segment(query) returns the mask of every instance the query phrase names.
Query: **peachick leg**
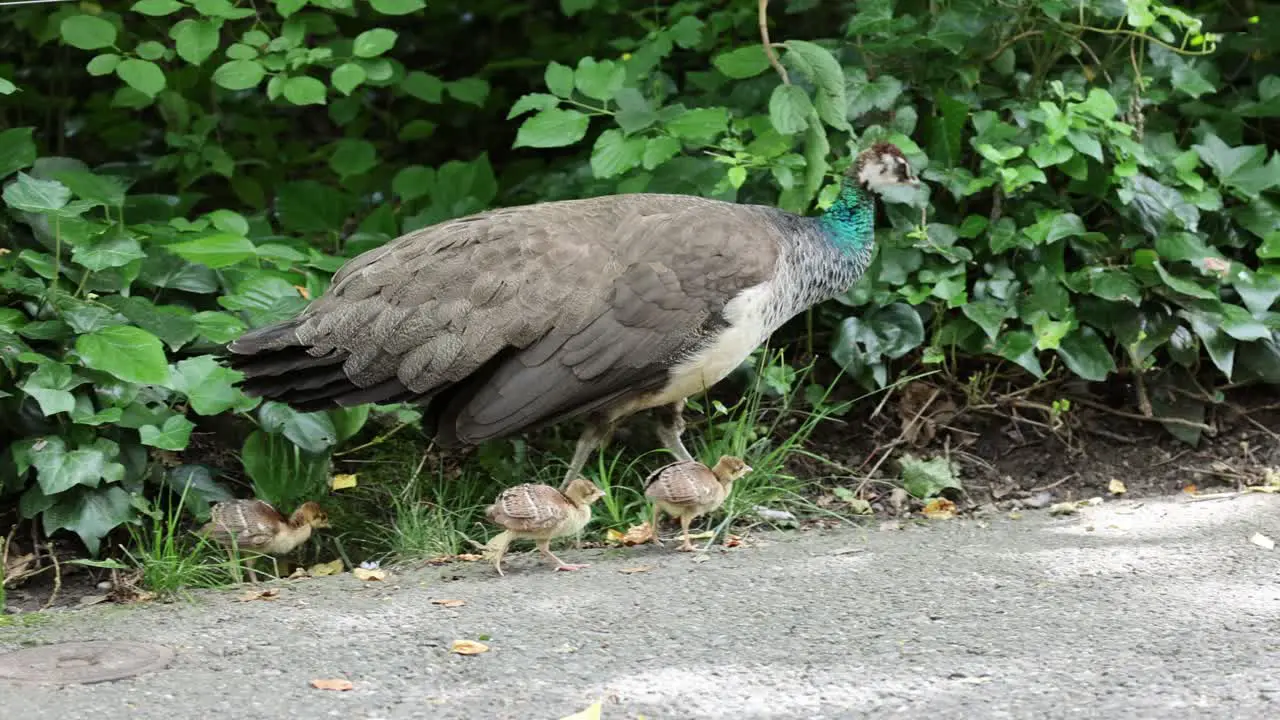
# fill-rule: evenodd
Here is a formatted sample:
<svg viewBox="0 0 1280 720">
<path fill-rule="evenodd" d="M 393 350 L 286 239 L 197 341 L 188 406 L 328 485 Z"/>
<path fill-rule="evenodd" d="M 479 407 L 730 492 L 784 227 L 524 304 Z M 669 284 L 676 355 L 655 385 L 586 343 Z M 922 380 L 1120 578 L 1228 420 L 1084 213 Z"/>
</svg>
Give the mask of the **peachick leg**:
<svg viewBox="0 0 1280 720">
<path fill-rule="evenodd" d="M 661 515 L 661 511 L 656 502 L 653 506 L 653 512 L 651 524 L 652 536 L 652 542 L 660 547 L 664 547 L 659 535 L 659 523 Z"/>
<path fill-rule="evenodd" d="M 693 552 L 695 548 L 690 539 L 689 527 L 692 518 L 686 514 L 680 517 L 682 528 L 683 545 L 678 549 L 683 552 Z"/>
<path fill-rule="evenodd" d="M 587 419 L 587 425 L 577 442 L 574 454 L 559 490 L 563 493 L 575 478 L 579 477 L 590 455 L 608 440 L 612 432 L 612 424 L 602 417 L 592 417 Z"/>
<path fill-rule="evenodd" d="M 587 564 L 566 564 L 549 550 L 549 539 L 537 540 L 537 548 L 545 558 L 556 564 L 555 570 L 560 571 L 574 571 L 590 566 Z"/>
<path fill-rule="evenodd" d="M 693 460 L 692 456 L 683 443 L 681 437 L 685 429 L 685 422 L 682 414 L 685 404 L 684 399 L 671 404 L 655 409 L 659 423 L 657 434 L 660 443 L 681 461 Z"/>
</svg>

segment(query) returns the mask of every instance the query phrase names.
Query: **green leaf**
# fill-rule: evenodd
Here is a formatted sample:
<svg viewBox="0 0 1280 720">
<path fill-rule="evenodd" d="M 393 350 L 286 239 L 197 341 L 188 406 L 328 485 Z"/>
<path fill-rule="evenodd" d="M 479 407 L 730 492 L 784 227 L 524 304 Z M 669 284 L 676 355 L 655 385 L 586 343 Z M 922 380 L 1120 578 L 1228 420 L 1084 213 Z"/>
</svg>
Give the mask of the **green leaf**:
<svg viewBox="0 0 1280 720">
<path fill-rule="evenodd" d="M 710 141 L 728 129 L 729 115 L 727 109 L 722 107 L 711 107 L 687 110 L 666 123 L 666 129 L 678 138 L 699 141 Z"/>
<path fill-rule="evenodd" d="M 437 104 L 443 100 L 444 82 L 435 76 L 421 71 L 414 71 L 407 74 L 400 84 L 401 89 L 410 95 L 425 102 Z"/>
<path fill-rule="evenodd" d="M 58 210 L 66 206 L 71 196 L 71 190 L 61 183 L 53 180 L 39 180 L 19 171 L 15 181 L 5 186 L 2 197 L 5 203 L 11 208 L 28 212 L 47 213 Z"/>
<path fill-rule="evenodd" d="M 819 117 L 831 127 L 849 132 L 852 130 L 847 119 L 848 105 L 846 94 L 846 79 L 838 61 L 830 51 L 814 43 L 798 40 L 788 40 L 785 45 L 789 51 L 786 57 L 787 61 L 795 66 L 813 82 L 816 90 L 815 104 Z"/>
<path fill-rule="evenodd" d="M 233 265 L 256 256 L 256 249 L 253 243 L 245 237 L 229 233 L 218 233 L 201 238 L 168 245 L 166 249 L 189 262 L 198 263 L 210 268 L 217 269 Z"/>
<path fill-rule="evenodd" d="M 216 51 L 219 45 L 219 26 L 216 21 L 201 19 L 186 19 L 178 22 L 170 31 L 169 35 L 175 42 L 175 49 L 178 56 L 192 65 L 200 65 Z M 215 75 L 215 82 L 222 84 Z"/>
<path fill-rule="evenodd" d="M 234 384 L 244 376 L 240 373 L 220 365 L 213 356 L 206 355 L 181 361 L 170 369 L 167 387 L 187 396 L 191 409 L 201 416 L 212 416 L 232 409 L 241 410 L 252 408 L 258 401 L 246 397 Z"/>
<path fill-rule="evenodd" d="M 361 33 L 354 39 L 352 52 L 356 57 L 365 58 L 374 58 L 390 50 L 395 44 L 398 36 L 396 32 L 385 28 L 374 28 Z"/>
<path fill-rule="evenodd" d="M 769 115 L 771 124 L 776 131 L 784 135 L 793 135 L 806 129 L 810 115 L 814 114 L 815 109 L 807 93 L 800 87 L 793 85 L 778 85 L 772 93 L 769 102 Z"/>
<path fill-rule="evenodd" d="M 330 83 L 333 87 L 344 95 L 348 95 L 367 79 L 367 74 L 363 67 L 358 64 L 349 62 L 341 65 L 331 73 Z"/>
<path fill-rule="evenodd" d="M 212 79 L 215 84 L 228 90 L 237 91 L 249 89 L 257 87 L 265 76 L 266 72 L 261 63 L 255 60 L 231 60 L 218 67 L 212 75 Z"/>
<path fill-rule="evenodd" d="M 1236 341 L 1220 329 L 1221 316 L 1192 311 L 1184 311 L 1180 313 L 1189 320 L 1192 330 L 1200 339 L 1215 365 L 1229 381 L 1232 376 L 1234 365 L 1236 345 Z"/>
<path fill-rule="evenodd" d="M 575 110 L 548 109 L 541 111 L 525 120 L 520 127 L 513 147 L 551 148 L 571 145 L 584 137 L 589 126 L 589 116 Z"/>
<path fill-rule="evenodd" d="M 115 208 L 124 206 L 127 187 L 127 182 L 118 176 L 98 175 L 82 171 L 68 170 L 55 173 L 55 179 L 67 186 L 74 194 L 82 199 Z"/>
<path fill-rule="evenodd" d="M 33 127 L 20 127 L 6 130 L 0 133 L 0 181 L 12 173 L 30 166 L 36 161 L 37 152 L 33 137 Z"/>
<path fill-rule="evenodd" d="M 1164 268 L 1162 264 L 1156 261 L 1154 267 L 1165 285 L 1176 292 L 1192 297 L 1210 300 L 1217 300 L 1219 296 L 1217 291 L 1206 288 L 1191 280 L 1175 276 Z"/>
<path fill-rule="evenodd" d="M 1260 165 L 1267 155 L 1266 146 L 1244 146 L 1233 148 L 1227 145 L 1218 136 L 1210 134 L 1206 136 L 1201 144 L 1192 145 L 1194 149 L 1207 166 L 1211 168 L 1217 177 L 1225 183 L 1229 183 L 1234 176 L 1248 168 Z"/>
<path fill-rule="evenodd" d="M 246 329 L 242 321 L 233 315 L 227 313 L 212 311 L 196 312 L 192 317 L 199 335 L 211 343 L 220 344 L 226 343 L 239 337 Z"/>
<path fill-rule="evenodd" d="M 86 67 L 87 72 L 92 76 L 101 76 L 112 74 L 122 58 L 118 55 L 114 53 L 105 53 L 96 56 L 90 60 Z"/>
<path fill-rule="evenodd" d="M 31 446 L 30 461 L 37 471 L 37 479 L 43 494 L 56 495 L 79 485 L 97 487 L 104 478 L 109 482 L 117 482 L 124 477 L 124 467 L 112 461 L 119 456 L 119 445 L 109 440 L 100 438 L 93 443 L 68 452 L 63 438 L 55 436 L 39 439 Z"/>
<path fill-rule="evenodd" d="M 87 243 L 74 246 L 72 253 L 72 259 L 87 270 L 97 272 L 110 268 L 124 266 L 147 257 L 137 239 L 123 231 L 111 233 L 107 236 Z"/>
<path fill-rule="evenodd" d="M 168 369 L 163 347 L 159 339 L 142 329 L 126 326 L 111 326 L 78 338 L 75 345 L 76 351 L 85 366 L 108 373 L 120 379 L 141 384 L 160 385 L 168 381 Z"/>
<path fill-rule="evenodd" d="M 646 140 L 640 137 L 627 137 L 620 130 L 610 129 L 602 133 L 594 146 L 590 161 L 595 178 L 611 178 L 622 174 L 636 167 L 642 162 L 646 149 Z"/>
<path fill-rule="evenodd" d="M 520 97 L 508 112 L 507 119 L 512 119 L 530 111 L 539 111 L 558 107 L 559 99 L 555 96 L 543 93 L 533 93 Z"/>
<path fill-rule="evenodd" d="M 175 451 L 185 450 L 188 445 L 191 433 L 196 425 L 180 415 L 173 415 L 164 422 L 163 426 L 158 428 L 153 425 L 148 425 L 138 428 L 142 444 L 166 450 Z"/>
<path fill-rule="evenodd" d="M 563 98 L 568 98 L 572 96 L 575 85 L 575 74 L 573 69 L 553 61 L 547 65 L 544 75 L 544 80 L 549 90 L 554 94 Z"/>
<path fill-rule="evenodd" d="M 166 87 L 166 80 L 163 70 L 157 65 L 151 61 L 130 58 L 120 61 L 115 70 L 116 74 L 131 87 L 152 98 Z"/>
<path fill-rule="evenodd" d="M 765 71 L 769 66 L 769 62 L 762 45 L 757 44 L 740 48 L 717 55 L 712 61 L 715 67 L 723 74 L 732 79 L 738 80 L 753 77 Z"/>
<path fill-rule="evenodd" d="M 1104 381 L 1116 368 L 1113 356 L 1097 332 L 1091 327 L 1083 325 L 1064 337 L 1057 349 L 1058 354 L 1070 370 L 1080 377 L 1090 381 L 1099 382 Z"/>
<path fill-rule="evenodd" d="M 44 362 L 26 378 L 21 387 L 24 393 L 36 400 L 40 407 L 42 414 L 46 417 L 73 410 L 75 406 L 75 399 L 70 391 L 84 382 L 75 380 L 71 368 L 60 363 L 52 362 Z"/>
<path fill-rule="evenodd" d="M 575 87 L 584 95 L 594 99 L 606 101 L 612 99 L 623 86 L 626 78 L 626 69 L 621 65 L 609 60 L 597 61 L 590 57 L 585 57 L 580 60 L 574 75 Z"/>
<path fill-rule="evenodd" d="M 345 138 L 335 142 L 336 148 L 329 159 L 329 166 L 335 173 L 344 178 L 365 173 L 377 166 L 377 153 L 373 144 L 365 140 Z"/>
<path fill-rule="evenodd" d="M 1268 311 L 1280 295 L 1280 272 L 1256 272 L 1245 269 L 1239 269 L 1231 272 L 1231 283 L 1245 305 L 1254 313 L 1260 314 Z"/>
<path fill-rule="evenodd" d="M 431 168 L 418 165 L 412 165 L 401 169 L 392 180 L 392 191 L 406 202 L 430 195 L 435 186 L 435 171 Z"/>
<path fill-rule="evenodd" d="M 489 82 L 478 77 L 468 77 L 445 84 L 445 88 L 454 99 L 482 108 L 490 90 Z"/>
<path fill-rule="evenodd" d="M 1009 303 L 998 303 L 991 300 L 981 300 L 968 303 L 961 307 L 963 314 L 979 326 L 992 342 L 997 339 L 1005 320 L 1016 316 L 1016 309 Z"/>
<path fill-rule="evenodd" d="M 847 87 L 848 99 L 847 117 L 859 117 L 874 110 L 887 111 L 892 109 L 903 89 L 902 82 L 887 74 L 880 74 L 873 80 L 869 80 L 864 70 L 852 71 Z"/>
<path fill-rule="evenodd" d="M 63 41 L 72 46 L 84 50 L 93 50 L 113 46 L 117 37 L 117 31 L 114 25 L 102 18 L 90 15 L 73 15 L 63 19 L 60 25 L 60 34 Z"/>
<path fill-rule="evenodd" d="M 156 288 L 166 288 L 201 294 L 209 294 L 217 292 L 219 288 L 218 280 L 214 271 L 206 266 L 191 264 L 174 255 L 155 253 L 148 256 L 143 263 L 139 278 L 144 283 Z"/>
<path fill-rule="evenodd" d="M 301 449 L 314 453 L 322 453 L 337 443 L 337 431 L 329 415 L 323 412 L 301 413 L 279 402 L 266 402 L 261 407 L 258 414 L 262 429 L 269 433 L 282 434 Z"/>
<path fill-rule="evenodd" d="M 650 138 L 646 143 L 642 159 L 644 169 L 653 170 L 678 154 L 681 148 L 679 140 L 670 136 L 663 135 Z"/>
<path fill-rule="evenodd" d="M 283 95 L 292 104 L 301 106 L 317 104 L 322 105 L 326 103 L 326 89 L 323 83 L 315 78 L 303 76 L 297 76 L 286 79 L 283 88 Z"/>
<path fill-rule="evenodd" d="M 1100 120 L 1113 120 L 1119 111 L 1119 108 L 1112 94 L 1100 88 L 1092 88 L 1083 102 L 1076 105 L 1075 108 Z"/>
<path fill-rule="evenodd" d="M 337 443 L 341 443 L 355 436 L 365 425 L 372 409 L 371 405 L 365 404 L 347 408 L 341 408 L 328 411 L 329 416 L 335 427 Z"/>
<path fill-rule="evenodd" d="M 185 8 L 184 4 L 175 0 L 139 0 L 131 6 L 132 11 L 145 15 L 155 17 L 163 17 L 179 11 Z"/>
<path fill-rule="evenodd" d="M 998 339 L 994 348 L 997 355 L 1013 362 L 1039 378 L 1044 377 L 1044 371 L 1035 352 L 1036 344 L 1035 336 L 1025 330 L 1007 332 Z"/>
<path fill-rule="evenodd" d="M 1271 337 L 1271 329 L 1264 323 L 1247 310 L 1238 306 L 1227 304 L 1223 304 L 1220 309 L 1222 317 L 1221 324 L 1221 330 L 1234 339 L 1244 342 L 1253 342 Z"/>
<path fill-rule="evenodd" d="M 926 461 L 905 452 L 900 460 L 903 488 L 913 497 L 920 499 L 928 499 L 939 495 L 948 490 L 964 491 L 959 479 L 956 465 L 943 456 L 935 457 Z"/>
<path fill-rule="evenodd" d="M 384 15 L 398 16 L 410 14 L 425 9 L 426 5 L 424 0 L 370 0 L 370 3 L 374 10 Z"/>
<path fill-rule="evenodd" d="M 113 486 L 85 490 L 59 500 L 57 504 L 45 510 L 42 516 L 43 528 L 47 536 L 60 529 L 64 529 L 77 533 L 92 557 L 99 553 L 101 539 L 117 527 L 133 520 L 137 513 L 130 496 L 123 488 Z"/>
</svg>

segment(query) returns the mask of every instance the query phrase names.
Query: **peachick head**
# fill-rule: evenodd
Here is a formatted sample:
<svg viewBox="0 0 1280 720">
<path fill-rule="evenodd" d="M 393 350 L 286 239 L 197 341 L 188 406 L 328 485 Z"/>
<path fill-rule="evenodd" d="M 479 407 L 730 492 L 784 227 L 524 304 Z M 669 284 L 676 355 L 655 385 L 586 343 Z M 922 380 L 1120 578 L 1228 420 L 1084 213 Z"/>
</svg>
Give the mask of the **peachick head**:
<svg viewBox="0 0 1280 720">
<path fill-rule="evenodd" d="M 860 185 L 869 190 L 876 190 L 895 185 L 905 185 L 912 186 L 919 185 L 919 181 L 902 151 L 894 145 L 886 142 L 879 142 L 859 154 L 847 174 Z"/>
</svg>

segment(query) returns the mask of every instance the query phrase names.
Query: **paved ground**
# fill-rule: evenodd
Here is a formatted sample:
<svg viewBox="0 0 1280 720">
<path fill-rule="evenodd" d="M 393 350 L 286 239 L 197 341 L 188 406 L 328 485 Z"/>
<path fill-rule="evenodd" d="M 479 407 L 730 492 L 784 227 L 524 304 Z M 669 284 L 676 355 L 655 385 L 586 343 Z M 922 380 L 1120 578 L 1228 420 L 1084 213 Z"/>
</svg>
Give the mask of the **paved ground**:
<svg viewBox="0 0 1280 720">
<path fill-rule="evenodd" d="M 167 644 L 177 655 L 164 671 L 112 683 L 61 688 L 0 685 L 0 714 L 5 720 L 141 718 L 497 718 L 555 720 L 603 699 L 605 719 L 934 717 L 938 718 L 1280 718 L 1280 553 L 1249 542 L 1256 531 L 1280 540 L 1280 498 L 1249 494 L 1224 500 L 1109 503 L 1063 519 L 1029 513 L 1020 520 L 942 521 L 923 526 L 757 536 L 755 546 L 713 552 L 705 559 L 651 550 L 566 552 L 566 557 L 595 563 L 582 573 L 551 573 L 518 555 L 504 580 L 475 564 L 408 572 L 382 584 L 345 577 L 286 583 L 276 601 L 235 602 L 239 592 L 201 594 L 190 602 L 86 609 L 31 629 L 0 629 L 0 650 L 68 639 L 136 639 Z M 449 653 L 451 641 L 489 636 L 490 652 L 470 658 Z M 350 693 L 314 690 L 311 679 L 342 677 L 355 684 Z M 430 604 L 442 597 L 467 601 L 461 608 Z M 629 575 L 618 571 L 648 563 L 653 570 Z"/>
</svg>

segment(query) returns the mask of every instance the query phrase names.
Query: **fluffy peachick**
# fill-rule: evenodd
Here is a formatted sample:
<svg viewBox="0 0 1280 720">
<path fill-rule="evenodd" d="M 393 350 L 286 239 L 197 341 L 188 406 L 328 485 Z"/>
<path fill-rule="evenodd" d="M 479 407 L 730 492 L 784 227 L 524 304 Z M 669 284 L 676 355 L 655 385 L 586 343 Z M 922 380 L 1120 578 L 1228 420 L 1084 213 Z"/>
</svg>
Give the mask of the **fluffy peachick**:
<svg viewBox="0 0 1280 720">
<path fill-rule="evenodd" d="M 576 570 L 587 566 L 566 564 L 549 550 L 550 539 L 576 535 L 591 521 L 591 504 L 603 496 L 603 492 L 589 480 L 580 477 L 571 481 L 563 493 L 552 486 L 537 484 L 522 484 L 503 491 L 486 511 L 487 519 L 505 529 L 485 544 L 485 550 L 498 573 L 503 575 L 502 560 L 511 542 L 517 539 L 530 539 L 534 541 L 540 553 L 561 571 Z"/>
<path fill-rule="evenodd" d="M 681 524 L 683 542 L 679 550 L 686 552 L 695 550 L 689 535 L 689 527 L 692 520 L 719 508 L 727 498 L 734 482 L 753 470 L 740 457 L 722 456 L 713 468 L 692 460 L 673 463 L 657 470 L 646 479 L 645 495 L 653 504 L 652 526 L 654 543 L 661 545 L 658 530 L 660 516 L 663 512 L 678 518 Z"/>
<path fill-rule="evenodd" d="M 744 205 L 685 195 L 629 194 L 498 209 L 417 230 L 349 261 L 334 277 L 330 288 L 294 319 L 250 331 L 229 345 L 231 365 L 245 374 L 244 391 L 307 411 L 366 403 L 416 403 L 424 407 L 424 425 L 441 448 L 472 445 L 573 418 L 587 420 L 560 488 L 565 489 L 622 418 L 649 408 L 660 413 L 659 441 L 679 460 L 692 459 L 682 441 L 684 399 L 721 381 L 787 320 L 814 305 L 846 292 L 866 270 L 874 244 L 875 190 L 919 182 L 899 148 L 880 142 L 856 156 L 834 204 L 821 216 L 801 216 L 766 206 Z"/>
</svg>

